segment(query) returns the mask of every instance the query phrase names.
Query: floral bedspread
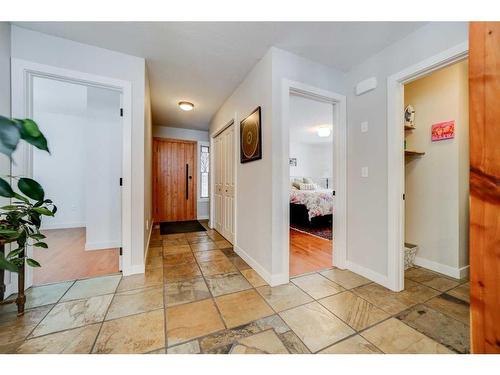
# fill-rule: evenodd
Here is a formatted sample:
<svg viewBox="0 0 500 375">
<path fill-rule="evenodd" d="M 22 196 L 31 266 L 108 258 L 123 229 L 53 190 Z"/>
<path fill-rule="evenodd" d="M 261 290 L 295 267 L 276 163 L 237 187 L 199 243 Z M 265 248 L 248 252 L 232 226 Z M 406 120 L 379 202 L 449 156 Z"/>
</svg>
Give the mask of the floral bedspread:
<svg viewBox="0 0 500 375">
<path fill-rule="evenodd" d="M 299 204 L 305 205 L 308 211 L 309 221 L 314 217 L 328 215 L 333 213 L 333 197 L 331 189 L 322 189 L 320 190 L 291 190 L 290 195 L 290 203 Z"/>
</svg>

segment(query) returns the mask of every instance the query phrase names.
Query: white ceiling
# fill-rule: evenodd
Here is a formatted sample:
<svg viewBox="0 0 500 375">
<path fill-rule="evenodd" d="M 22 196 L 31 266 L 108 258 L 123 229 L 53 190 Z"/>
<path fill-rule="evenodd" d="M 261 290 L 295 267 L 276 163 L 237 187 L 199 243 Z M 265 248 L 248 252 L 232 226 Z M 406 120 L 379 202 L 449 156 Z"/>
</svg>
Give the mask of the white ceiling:
<svg viewBox="0 0 500 375">
<path fill-rule="evenodd" d="M 153 119 L 154 125 L 161 125 L 206 130 L 213 115 L 255 64 L 272 45 L 318 62 L 344 71 L 419 28 L 423 23 L 409 22 L 211 22 L 18 22 L 17 25 L 49 34 L 129 54 L 146 58 L 151 85 Z M 179 100 L 193 101 L 196 110 L 190 112 L 180 111 L 176 106 Z"/>
<path fill-rule="evenodd" d="M 333 104 L 310 99 L 302 96 L 291 95 L 289 107 L 289 134 L 290 142 L 308 144 L 318 144 L 322 143 L 326 144 L 334 142 L 332 134 L 328 137 L 319 137 L 317 133 L 319 127 L 327 127 L 332 129 L 333 109 Z"/>
</svg>

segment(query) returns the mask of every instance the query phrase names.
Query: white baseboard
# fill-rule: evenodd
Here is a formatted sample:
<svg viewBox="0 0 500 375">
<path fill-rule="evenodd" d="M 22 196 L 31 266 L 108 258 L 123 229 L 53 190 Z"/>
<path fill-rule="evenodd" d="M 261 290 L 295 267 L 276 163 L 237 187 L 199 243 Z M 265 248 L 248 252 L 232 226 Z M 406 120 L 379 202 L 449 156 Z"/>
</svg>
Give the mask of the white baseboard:
<svg viewBox="0 0 500 375">
<path fill-rule="evenodd" d="M 467 277 L 469 273 L 469 265 L 461 268 L 457 268 L 419 257 L 415 257 L 415 265 L 437 272 L 451 277 L 457 279 L 461 279 Z"/>
<path fill-rule="evenodd" d="M 113 249 L 121 247 L 121 242 L 119 241 L 111 241 L 109 242 L 87 242 L 85 245 L 85 250 L 87 251 L 91 251 L 109 249 Z"/>
<path fill-rule="evenodd" d="M 362 266 L 351 262 L 347 260 L 346 263 L 346 268 L 351 271 L 368 279 L 389 289 L 390 289 L 388 277 L 372 270 L 366 268 Z"/>
<path fill-rule="evenodd" d="M 208 215 L 204 215 L 202 216 L 197 216 L 197 220 L 208 220 L 209 218 L 209 216 Z"/>
<path fill-rule="evenodd" d="M 149 250 L 149 246 L 151 238 L 153 227 L 153 225 L 150 225 L 149 233 L 148 234 L 148 238 L 146 243 L 146 247 L 144 253 L 144 264 L 146 260 L 148 255 Z"/>
<path fill-rule="evenodd" d="M 76 222 L 74 223 L 56 223 L 46 224 L 42 225 L 41 230 L 64 229 L 77 228 L 82 228 L 86 227 L 86 223 L 80 222 Z"/>
<path fill-rule="evenodd" d="M 234 251 L 247 263 L 271 286 L 275 286 L 288 283 L 288 275 L 272 275 L 246 252 L 241 248 L 235 244 Z"/>
<path fill-rule="evenodd" d="M 128 276 L 136 274 L 141 274 L 145 273 L 145 266 L 144 264 L 141 264 L 137 265 L 132 265 L 127 269 L 124 268 L 122 271 L 123 276 Z"/>
</svg>

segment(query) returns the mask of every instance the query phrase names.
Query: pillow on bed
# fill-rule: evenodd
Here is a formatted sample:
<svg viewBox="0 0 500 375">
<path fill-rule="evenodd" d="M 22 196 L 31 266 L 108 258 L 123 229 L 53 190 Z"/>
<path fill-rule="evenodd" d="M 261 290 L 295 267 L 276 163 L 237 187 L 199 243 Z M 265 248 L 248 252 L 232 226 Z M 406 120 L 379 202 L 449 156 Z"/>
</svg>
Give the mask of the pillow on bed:
<svg viewBox="0 0 500 375">
<path fill-rule="evenodd" d="M 304 176 L 303 181 L 305 184 L 314 184 L 314 181 L 312 179 L 305 177 Z"/>
<path fill-rule="evenodd" d="M 298 188 L 296 189 L 300 189 L 300 185 L 302 182 L 302 180 L 296 179 L 294 179 L 291 183 L 293 187 Z"/>
<path fill-rule="evenodd" d="M 298 184 L 300 185 L 299 189 L 302 190 L 315 190 L 317 189 L 317 185 L 313 183 L 302 183 Z"/>
</svg>

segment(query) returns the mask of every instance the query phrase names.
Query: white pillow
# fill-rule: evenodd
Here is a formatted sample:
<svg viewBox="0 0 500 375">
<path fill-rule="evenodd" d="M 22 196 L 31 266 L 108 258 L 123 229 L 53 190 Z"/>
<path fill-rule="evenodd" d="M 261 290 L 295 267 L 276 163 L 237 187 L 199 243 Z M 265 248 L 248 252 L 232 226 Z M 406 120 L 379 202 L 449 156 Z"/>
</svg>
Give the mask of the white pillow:
<svg viewBox="0 0 500 375">
<path fill-rule="evenodd" d="M 317 185 L 312 183 L 300 183 L 299 185 L 299 189 L 302 190 L 315 190 L 317 189 Z"/>
</svg>

